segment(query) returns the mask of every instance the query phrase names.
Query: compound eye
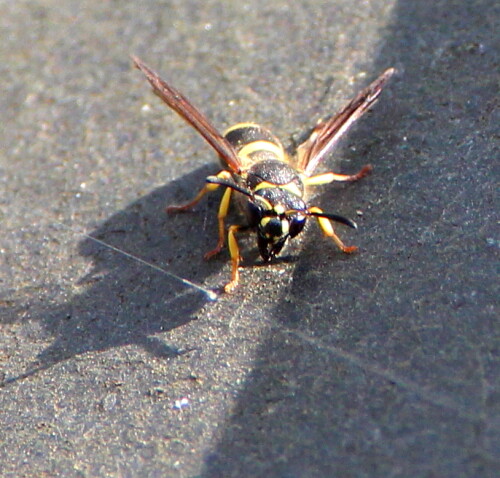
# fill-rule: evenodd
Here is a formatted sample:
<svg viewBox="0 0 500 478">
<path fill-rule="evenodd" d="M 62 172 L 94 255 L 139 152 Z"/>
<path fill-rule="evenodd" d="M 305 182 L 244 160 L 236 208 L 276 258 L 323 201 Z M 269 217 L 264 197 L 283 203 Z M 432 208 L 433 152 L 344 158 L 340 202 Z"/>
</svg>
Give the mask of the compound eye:
<svg viewBox="0 0 500 478">
<path fill-rule="evenodd" d="M 298 215 L 291 218 L 290 219 L 290 227 L 289 231 L 290 237 L 294 237 L 300 233 L 303 229 L 305 225 L 306 221 L 306 217 L 304 216 Z"/>
<path fill-rule="evenodd" d="M 263 211 L 262 207 L 251 201 L 247 201 L 247 214 L 250 226 L 255 226 L 259 224 L 263 216 Z"/>
<path fill-rule="evenodd" d="M 274 217 L 269 219 L 267 217 L 264 227 L 264 232 L 266 236 L 271 237 L 281 237 L 283 233 L 283 225 L 281 219 L 277 217 Z"/>
</svg>

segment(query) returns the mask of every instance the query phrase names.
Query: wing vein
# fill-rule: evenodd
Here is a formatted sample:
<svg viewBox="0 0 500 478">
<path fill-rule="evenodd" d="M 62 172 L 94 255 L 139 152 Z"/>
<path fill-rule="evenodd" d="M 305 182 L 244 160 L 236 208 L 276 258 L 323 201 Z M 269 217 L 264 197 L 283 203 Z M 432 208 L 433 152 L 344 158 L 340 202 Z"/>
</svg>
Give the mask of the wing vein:
<svg viewBox="0 0 500 478">
<path fill-rule="evenodd" d="M 307 176 L 311 175 L 318 165 L 334 148 L 342 136 L 376 101 L 386 83 L 395 72 L 395 68 L 389 68 L 341 109 L 336 115 L 325 121 L 320 121 L 313 130 L 310 136 L 305 142 L 301 144 L 297 150 L 298 159 L 297 164 L 297 168 Z"/>
<path fill-rule="evenodd" d="M 180 115 L 185 121 L 196 129 L 219 155 L 232 172 L 237 173 L 241 172 L 241 162 L 232 146 L 216 129 L 202 113 L 195 107 L 176 89 L 160 78 L 158 74 L 142 62 L 139 58 L 132 56 L 132 59 L 137 68 L 141 70 L 149 82 L 155 94 L 163 100 L 166 104 Z"/>
</svg>

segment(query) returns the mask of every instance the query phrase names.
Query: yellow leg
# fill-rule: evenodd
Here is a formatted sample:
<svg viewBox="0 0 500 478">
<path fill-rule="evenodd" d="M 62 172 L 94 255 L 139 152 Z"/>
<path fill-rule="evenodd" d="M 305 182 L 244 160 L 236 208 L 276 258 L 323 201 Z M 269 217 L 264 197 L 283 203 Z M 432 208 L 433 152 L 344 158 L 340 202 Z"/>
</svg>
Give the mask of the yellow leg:
<svg viewBox="0 0 500 478">
<path fill-rule="evenodd" d="M 336 234 L 330 221 L 330 220 L 324 217 L 316 217 L 317 221 L 323 232 L 326 236 L 331 237 L 339 248 L 345 253 L 352 253 L 359 249 L 355 246 L 346 246 L 342 241 Z M 323 212 L 320 208 L 316 207 L 311 207 L 309 211 L 316 213 L 321 213 Z"/>
<path fill-rule="evenodd" d="M 216 190 L 220 186 L 217 184 L 206 184 L 199 192 L 192 201 L 182 205 L 170 206 L 166 208 L 167 213 L 183 212 L 195 206 L 203 197 L 206 193 L 211 192 Z M 231 174 L 229 171 L 223 170 L 215 176 L 222 179 L 231 179 Z"/>
<path fill-rule="evenodd" d="M 239 248 L 236 239 L 235 234 L 240 230 L 247 229 L 243 226 L 233 225 L 229 227 L 228 234 L 228 243 L 231 259 L 232 266 L 232 270 L 231 281 L 225 285 L 224 289 L 226 293 L 231 293 L 237 286 L 239 282 L 239 271 L 238 269 L 241 258 Z"/>
<path fill-rule="evenodd" d="M 218 227 L 219 235 L 218 242 L 215 248 L 205 254 L 204 258 L 207 260 L 219 253 L 224 245 L 225 235 L 225 225 L 224 221 L 228 213 L 231 195 L 232 191 L 230 188 L 226 188 L 222 199 L 219 207 L 218 216 Z"/>
<path fill-rule="evenodd" d="M 359 172 L 353 175 L 348 175 L 338 174 L 330 172 L 309 177 L 306 177 L 304 180 L 305 185 L 312 186 L 330 183 L 334 181 L 351 182 L 356 181 L 364 177 L 370 173 L 373 169 L 371 165 L 365 165 Z"/>
</svg>

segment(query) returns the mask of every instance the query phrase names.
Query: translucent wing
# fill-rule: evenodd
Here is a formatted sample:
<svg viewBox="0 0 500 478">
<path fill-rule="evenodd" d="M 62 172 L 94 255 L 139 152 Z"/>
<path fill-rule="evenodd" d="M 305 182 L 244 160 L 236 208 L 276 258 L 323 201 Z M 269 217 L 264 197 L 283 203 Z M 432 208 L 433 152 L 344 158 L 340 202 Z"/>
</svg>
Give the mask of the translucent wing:
<svg viewBox="0 0 500 478">
<path fill-rule="evenodd" d="M 159 97 L 171 108 L 175 111 L 186 121 L 197 130 L 216 151 L 232 172 L 239 173 L 241 169 L 241 163 L 235 151 L 228 141 L 222 136 L 201 112 L 196 108 L 177 90 L 162 80 L 158 74 L 147 66 L 138 58 L 133 56 L 132 59 L 137 68 L 142 71 L 151 85 L 155 94 Z"/>
<path fill-rule="evenodd" d="M 316 126 L 308 139 L 297 148 L 297 169 L 303 172 L 307 176 L 311 175 L 320 162 L 330 153 L 341 137 L 350 127 L 353 123 L 363 115 L 376 101 L 386 83 L 395 72 L 395 68 L 389 68 L 345 106 L 341 111 L 331 118 L 325 121 L 320 121 Z"/>
</svg>

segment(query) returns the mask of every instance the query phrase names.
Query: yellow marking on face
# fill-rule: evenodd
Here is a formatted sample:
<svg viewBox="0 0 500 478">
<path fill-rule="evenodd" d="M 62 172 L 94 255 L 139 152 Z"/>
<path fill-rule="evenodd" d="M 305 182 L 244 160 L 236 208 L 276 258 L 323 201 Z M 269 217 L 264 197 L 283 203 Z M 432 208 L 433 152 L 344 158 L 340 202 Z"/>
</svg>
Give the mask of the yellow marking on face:
<svg viewBox="0 0 500 478">
<path fill-rule="evenodd" d="M 271 211 L 277 215 L 275 216 L 269 216 L 263 217 L 260 221 L 259 226 L 263 229 L 265 229 L 271 220 L 275 220 L 281 215 L 285 213 L 285 208 L 281 205 L 276 205 Z M 282 238 L 283 236 L 288 234 L 290 225 L 288 219 L 284 218 L 279 220 L 280 223 L 281 233 L 279 236 L 269 233 L 265 234 L 266 238 L 271 240 L 275 242 Z"/>
<path fill-rule="evenodd" d="M 279 215 L 283 214 L 285 211 L 284 207 L 280 204 L 277 204 L 273 209 L 276 214 Z"/>
<path fill-rule="evenodd" d="M 289 233 L 289 223 L 287 219 L 281 221 L 282 235 L 285 235 Z"/>
<path fill-rule="evenodd" d="M 262 218 L 260 222 L 260 226 L 264 227 L 263 228 L 268 224 L 271 219 L 270 217 L 265 217 L 263 218 Z"/>
</svg>

